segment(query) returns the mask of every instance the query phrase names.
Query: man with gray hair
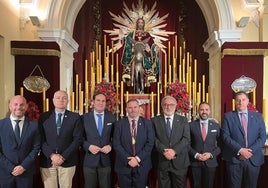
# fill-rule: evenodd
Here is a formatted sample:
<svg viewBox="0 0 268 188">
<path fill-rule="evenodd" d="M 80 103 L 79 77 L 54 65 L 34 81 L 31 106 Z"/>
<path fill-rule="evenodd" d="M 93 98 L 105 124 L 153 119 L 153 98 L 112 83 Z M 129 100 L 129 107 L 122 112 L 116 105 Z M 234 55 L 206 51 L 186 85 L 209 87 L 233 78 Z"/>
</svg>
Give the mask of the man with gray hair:
<svg viewBox="0 0 268 188">
<path fill-rule="evenodd" d="M 163 114 L 152 118 L 152 121 L 155 132 L 155 148 L 157 152 L 158 162 L 157 160 L 158 182 L 160 188 L 173 188 L 186 187 L 186 179 L 188 168 L 190 164 L 189 160 L 188 151 L 190 143 L 190 131 L 187 118 L 183 116 L 179 115 L 175 113 L 176 109 L 177 102 L 175 98 L 171 96 L 166 96 L 161 100 L 161 105 L 163 110 Z"/>
</svg>

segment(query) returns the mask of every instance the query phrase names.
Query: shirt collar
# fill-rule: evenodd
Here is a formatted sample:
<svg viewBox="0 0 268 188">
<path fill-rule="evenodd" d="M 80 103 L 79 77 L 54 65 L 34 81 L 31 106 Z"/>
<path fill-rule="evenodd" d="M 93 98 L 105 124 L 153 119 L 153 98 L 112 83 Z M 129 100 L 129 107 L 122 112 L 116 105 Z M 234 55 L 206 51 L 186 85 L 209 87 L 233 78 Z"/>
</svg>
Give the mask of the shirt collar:
<svg viewBox="0 0 268 188">
<path fill-rule="evenodd" d="M 12 116 L 12 113 L 10 116 L 11 121 L 19 120 L 24 121 L 25 120 L 25 116 L 22 117 L 18 119 L 18 118 Z"/>
</svg>

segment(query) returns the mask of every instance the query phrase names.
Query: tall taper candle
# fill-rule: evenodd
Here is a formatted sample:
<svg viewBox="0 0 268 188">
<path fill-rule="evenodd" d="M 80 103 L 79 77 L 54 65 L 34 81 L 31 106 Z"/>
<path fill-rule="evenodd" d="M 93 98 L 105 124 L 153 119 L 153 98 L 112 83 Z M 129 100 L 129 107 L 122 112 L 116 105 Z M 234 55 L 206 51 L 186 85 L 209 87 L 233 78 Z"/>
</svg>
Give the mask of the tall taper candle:
<svg viewBox="0 0 268 188">
<path fill-rule="evenodd" d="M 24 96 L 24 88 L 22 87 L 20 87 L 20 95 L 23 96 Z"/>
<path fill-rule="evenodd" d="M 151 117 L 154 117 L 154 92 L 151 92 Z"/>
</svg>

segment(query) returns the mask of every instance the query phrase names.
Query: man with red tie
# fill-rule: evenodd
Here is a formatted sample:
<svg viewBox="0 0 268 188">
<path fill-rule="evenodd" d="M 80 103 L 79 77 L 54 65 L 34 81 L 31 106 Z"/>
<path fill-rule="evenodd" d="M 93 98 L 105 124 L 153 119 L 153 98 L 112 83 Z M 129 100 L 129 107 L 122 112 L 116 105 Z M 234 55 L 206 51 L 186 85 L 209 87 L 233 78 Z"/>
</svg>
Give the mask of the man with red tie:
<svg viewBox="0 0 268 188">
<path fill-rule="evenodd" d="M 126 105 L 126 110 L 128 117 L 123 118 L 115 123 L 115 129 L 113 139 L 113 146 L 116 154 L 115 165 L 115 171 L 117 174 L 119 187 L 126 188 L 130 187 L 141 188 L 146 188 L 148 174 L 152 166 L 151 157 L 151 153 L 154 143 L 154 135 L 151 121 L 139 116 L 139 105 L 138 101 L 134 99 L 130 99 Z"/>
<path fill-rule="evenodd" d="M 214 180 L 216 169 L 218 165 L 217 161 L 217 157 L 220 153 L 219 141 L 220 135 L 220 128 L 219 124 L 212 120 L 209 120 L 210 110 L 210 105 L 206 102 L 200 103 L 198 111 L 199 115 L 199 119 L 195 120 L 190 123 L 191 145 L 189 152 L 190 156 L 191 165 L 192 183 L 192 187 L 195 188 L 203 187 L 204 188 L 214 188 Z"/>
</svg>

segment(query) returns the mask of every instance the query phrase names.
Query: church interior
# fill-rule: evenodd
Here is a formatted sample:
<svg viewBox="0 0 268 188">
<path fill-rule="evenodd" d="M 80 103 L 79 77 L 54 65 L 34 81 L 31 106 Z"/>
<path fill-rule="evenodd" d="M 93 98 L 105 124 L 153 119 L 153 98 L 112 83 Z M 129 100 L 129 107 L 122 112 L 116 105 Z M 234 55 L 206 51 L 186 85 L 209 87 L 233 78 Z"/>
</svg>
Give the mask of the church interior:
<svg viewBox="0 0 268 188">
<path fill-rule="evenodd" d="M 234 110 L 234 95 L 240 88 L 249 87 L 249 96 L 252 107 L 263 115 L 268 133 L 268 90 L 267 86 L 268 78 L 268 0 L 174 0 L 170 1 L 160 0 L 117 0 L 115 4 L 111 1 L 95 0 L 58 1 L 54 0 L 6 0 L 0 2 L 0 67 L 0 103 L 2 107 L 0 111 L 1 118 L 8 115 L 8 101 L 14 95 L 22 95 L 37 106 L 40 113 L 47 111 L 53 108 L 52 98 L 55 91 L 60 90 L 68 91 L 69 99 L 68 109 L 82 114 L 91 110 L 91 103 L 94 92 L 99 91 L 106 91 L 110 97 L 108 107 L 119 119 L 126 115 L 125 109 L 125 102 L 132 97 L 141 101 L 141 112 L 145 117 L 150 118 L 160 114 L 161 99 L 166 95 L 178 96 L 178 113 L 186 116 L 190 122 L 198 117 L 197 108 L 200 102 L 205 101 L 211 105 L 211 117 L 220 123 L 225 112 Z M 160 53 L 155 55 L 158 60 L 150 69 L 145 69 L 145 78 L 139 77 L 137 82 L 133 75 L 136 68 L 122 62 L 125 48 L 121 43 L 122 36 L 135 26 L 134 19 L 131 15 L 132 11 L 137 13 L 149 24 L 144 28 L 155 37 L 156 46 Z M 224 166 L 220 165 L 218 169 L 215 184 L 219 187 L 224 187 Z M 73 187 L 83 187 L 83 177 L 79 166 L 73 181 Z M 258 187 L 266 187 L 268 181 L 264 173 L 268 168 L 267 164 L 262 166 Z M 34 187 L 42 187 L 42 183 L 38 174 Z M 138 92 L 135 87 L 140 87 Z M 138 82 L 142 85 L 136 86 Z"/>
</svg>

